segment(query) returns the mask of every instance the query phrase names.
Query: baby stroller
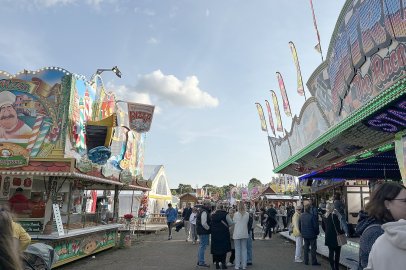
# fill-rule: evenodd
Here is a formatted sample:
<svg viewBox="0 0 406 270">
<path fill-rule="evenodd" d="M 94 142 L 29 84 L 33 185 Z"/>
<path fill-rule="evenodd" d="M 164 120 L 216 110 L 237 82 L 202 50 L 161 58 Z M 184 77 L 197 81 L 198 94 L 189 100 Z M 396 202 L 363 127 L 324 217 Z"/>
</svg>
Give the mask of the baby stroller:
<svg viewBox="0 0 406 270">
<path fill-rule="evenodd" d="M 54 250 L 51 246 L 41 243 L 34 243 L 36 244 L 29 245 L 24 252 L 23 261 L 23 270 L 50 270 L 54 262 L 57 261 L 58 257 L 54 252 Z"/>
</svg>

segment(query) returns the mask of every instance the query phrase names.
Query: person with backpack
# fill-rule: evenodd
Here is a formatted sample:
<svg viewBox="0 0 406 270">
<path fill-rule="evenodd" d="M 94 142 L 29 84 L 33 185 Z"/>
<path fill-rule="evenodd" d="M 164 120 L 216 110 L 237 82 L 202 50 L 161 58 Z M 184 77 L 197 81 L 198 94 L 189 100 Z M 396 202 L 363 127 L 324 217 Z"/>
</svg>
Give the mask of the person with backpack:
<svg viewBox="0 0 406 270">
<path fill-rule="evenodd" d="M 210 232 L 211 220 L 210 212 L 211 208 L 211 202 L 209 201 L 205 201 L 204 200 L 203 205 L 197 215 L 196 220 L 196 228 L 199 239 L 198 258 L 197 266 L 201 267 L 208 268 L 211 266 L 207 264 L 205 262 L 205 252 L 206 248 L 209 244 L 209 238 L 211 231 Z"/>
<path fill-rule="evenodd" d="M 402 196 L 402 193 L 405 193 L 405 186 L 395 182 L 387 182 L 380 185 L 373 193 L 371 197 L 370 202 L 366 205 L 365 210 L 369 216 L 361 220 L 356 227 L 356 234 L 361 235 L 359 245 L 360 245 L 359 252 L 359 269 L 363 269 L 367 267 L 368 263 L 368 259 L 373 245 L 379 236 L 380 237 L 384 232 L 381 226 L 388 222 L 396 221 L 395 217 L 392 213 L 395 209 L 394 207 L 390 207 L 387 205 L 391 202 L 396 202 L 400 203 L 402 201 L 398 201 L 398 197 Z M 406 196 L 403 197 L 399 199 L 406 199 Z"/>
</svg>

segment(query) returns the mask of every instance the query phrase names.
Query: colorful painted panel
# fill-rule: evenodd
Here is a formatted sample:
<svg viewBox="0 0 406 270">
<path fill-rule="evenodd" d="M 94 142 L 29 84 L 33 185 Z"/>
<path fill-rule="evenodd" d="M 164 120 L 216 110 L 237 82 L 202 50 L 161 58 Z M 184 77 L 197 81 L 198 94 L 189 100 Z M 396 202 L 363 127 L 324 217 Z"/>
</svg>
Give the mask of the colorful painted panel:
<svg viewBox="0 0 406 270">
<path fill-rule="evenodd" d="M 377 95 L 402 78 L 406 77 L 406 22 L 404 18 L 404 0 L 393 0 L 389 1 L 375 0 L 373 1 L 348 1 L 336 26 L 335 33 L 331 41 L 326 61 L 323 68 L 317 68 L 317 73 L 313 74 L 308 83 L 309 90 L 318 100 L 330 124 L 334 125 Z"/>
<path fill-rule="evenodd" d="M 99 233 L 89 234 L 79 237 L 74 237 L 56 241 L 51 243 L 54 248 L 55 252 L 59 257 L 55 265 L 60 265 L 64 263 L 64 261 L 69 261 L 85 256 L 95 253 L 105 248 L 109 247 L 114 246 L 116 241 L 117 231 L 115 230 L 111 230 L 105 231 Z"/>
<path fill-rule="evenodd" d="M 32 158 L 63 157 L 63 152 L 64 136 L 60 135 L 64 133 L 68 110 L 71 75 L 67 72 L 61 69 L 50 69 L 52 68 L 34 72 L 28 71 L 18 74 L 14 77 L 2 75 L 0 82 L 0 143 L 7 146 L 1 150 L 1 154 L 2 164 L 6 167 L 22 166 L 27 164 L 14 161 L 15 165 L 2 162 L 5 160 L 17 160 L 17 157 Z"/>
</svg>

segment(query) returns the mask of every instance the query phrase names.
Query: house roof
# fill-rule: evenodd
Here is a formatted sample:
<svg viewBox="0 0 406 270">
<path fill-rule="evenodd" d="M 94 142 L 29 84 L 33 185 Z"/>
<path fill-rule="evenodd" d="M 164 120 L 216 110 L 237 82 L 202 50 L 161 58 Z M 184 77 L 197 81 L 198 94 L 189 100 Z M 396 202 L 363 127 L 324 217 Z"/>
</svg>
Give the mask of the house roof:
<svg viewBox="0 0 406 270">
<path fill-rule="evenodd" d="M 156 177 L 161 167 L 163 167 L 163 165 L 144 165 L 143 178 L 149 180 L 154 180 Z"/>
</svg>

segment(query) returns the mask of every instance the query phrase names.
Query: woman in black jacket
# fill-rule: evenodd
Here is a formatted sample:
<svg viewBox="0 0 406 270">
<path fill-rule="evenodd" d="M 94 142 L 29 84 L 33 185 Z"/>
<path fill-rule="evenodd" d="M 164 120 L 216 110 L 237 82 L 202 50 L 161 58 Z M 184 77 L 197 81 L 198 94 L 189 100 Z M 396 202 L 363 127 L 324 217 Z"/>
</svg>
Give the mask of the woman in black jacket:
<svg viewBox="0 0 406 270">
<path fill-rule="evenodd" d="M 222 269 L 227 269 L 226 264 L 226 256 L 227 252 L 231 251 L 231 244 L 229 230 L 229 226 L 232 226 L 232 221 L 228 213 L 224 209 L 223 205 L 219 204 L 217 207 L 216 211 L 212 214 L 211 219 L 211 253 L 213 256 L 213 261 L 216 265 L 216 269 L 220 269 L 219 263 L 223 264 L 222 265 Z"/>
<path fill-rule="evenodd" d="M 332 270 L 339 270 L 339 262 L 340 258 L 341 246 L 338 245 L 337 239 L 337 235 L 345 233 L 340 226 L 340 221 L 337 214 L 335 212 L 333 203 L 327 203 L 326 208 L 326 212 L 323 218 L 322 226 L 325 233 L 325 244 L 329 250 L 329 259 L 330 265 Z"/>
</svg>

